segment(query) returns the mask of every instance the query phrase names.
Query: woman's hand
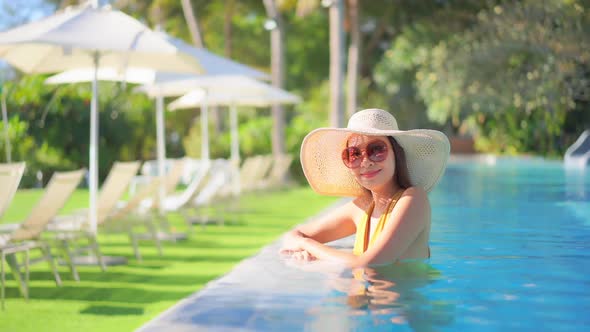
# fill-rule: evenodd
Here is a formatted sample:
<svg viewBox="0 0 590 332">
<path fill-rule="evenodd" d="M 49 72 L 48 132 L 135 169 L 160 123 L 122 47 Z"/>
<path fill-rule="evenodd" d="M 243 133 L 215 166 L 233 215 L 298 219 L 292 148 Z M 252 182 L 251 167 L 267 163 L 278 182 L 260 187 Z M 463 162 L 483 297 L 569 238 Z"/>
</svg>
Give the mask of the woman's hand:
<svg viewBox="0 0 590 332">
<path fill-rule="evenodd" d="M 308 238 L 301 232 L 295 229 L 287 233 L 285 236 L 284 235 L 282 246 L 280 250 L 280 254 L 285 255 L 292 259 L 302 261 L 311 261 L 317 259 L 304 248 L 304 243 Z"/>
<path fill-rule="evenodd" d="M 297 251 L 287 251 L 282 253 L 288 254 L 290 258 L 295 260 L 302 261 L 311 261 L 316 260 L 316 257 L 315 257 L 307 251 L 305 250 L 301 250 Z"/>
<path fill-rule="evenodd" d="M 282 246 L 280 250 L 281 253 L 291 253 L 303 250 L 303 242 L 306 238 L 304 234 L 297 230 L 293 230 L 284 235 Z"/>
</svg>

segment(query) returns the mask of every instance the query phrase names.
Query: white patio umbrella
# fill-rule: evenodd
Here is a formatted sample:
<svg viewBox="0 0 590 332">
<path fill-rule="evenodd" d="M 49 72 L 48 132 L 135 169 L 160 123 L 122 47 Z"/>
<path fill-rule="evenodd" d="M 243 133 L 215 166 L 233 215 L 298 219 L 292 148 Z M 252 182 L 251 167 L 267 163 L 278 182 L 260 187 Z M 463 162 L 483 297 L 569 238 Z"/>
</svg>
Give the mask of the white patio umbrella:
<svg viewBox="0 0 590 332">
<path fill-rule="evenodd" d="M 164 169 L 165 155 L 164 104 L 163 97 L 168 96 L 179 96 L 188 91 L 193 87 L 186 87 L 181 91 L 165 94 L 159 92 L 159 86 L 177 82 L 185 82 L 198 79 L 209 79 L 213 77 L 222 78 L 229 74 L 260 79 L 270 79 L 267 74 L 226 58 L 217 55 L 205 49 L 192 47 L 181 40 L 170 36 L 160 31 L 156 33 L 179 49 L 180 51 L 197 59 L 204 75 L 183 74 L 160 71 L 148 68 L 134 67 L 128 67 L 124 69 L 109 67 L 100 68 L 97 74 L 98 80 L 113 81 L 125 81 L 131 83 L 143 84 L 152 88 L 149 95 L 156 99 L 156 120 L 158 173 L 161 177 L 165 173 Z M 68 70 L 48 78 L 45 82 L 49 84 L 75 83 L 92 81 L 94 76 L 94 68 L 79 68 Z M 163 200 L 165 195 L 165 183 L 161 182 L 158 199 Z M 203 127 L 207 129 L 207 112 L 204 112 L 201 123 Z M 209 159 L 208 149 L 204 152 L 203 159 Z"/>
<path fill-rule="evenodd" d="M 157 111 L 157 123 L 164 123 L 164 107 L 163 98 L 167 97 L 180 96 L 195 88 L 193 82 L 212 81 L 217 81 L 226 82 L 233 77 L 239 77 L 253 81 L 256 79 L 269 80 L 270 76 L 267 74 L 244 65 L 216 55 L 203 48 L 197 48 L 193 47 L 179 39 L 174 38 L 160 31 L 164 38 L 165 38 L 179 49 L 186 53 L 198 58 L 205 75 L 200 75 L 192 78 L 163 76 L 152 83 L 146 84 L 137 90 L 143 92 L 156 99 Z M 209 160 L 208 114 L 207 102 L 201 103 L 201 123 L 202 141 L 201 158 L 204 160 Z M 160 139 L 158 142 L 158 167 L 162 172 L 165 158 L 164 131 L 163 124 L 158 130 Z M 169 86 L 175 86 L 176 90 L 168 89 Z M 163 197 L 163 190 L 161 189 L 161 197 Z"/>
<path fill-rule="evenodd" d="M 158 71 L 150 68 L 132 67 L 124 68 L 102 67 L 97 70 L 97 80 L 102 81 L 124 82 L 136 84 L 149 84 L 155 82 L 162 77 L 158 75 Z M 60 84 L 75 83 L 92 82 L 94 78 L 94 68 L 87 67 L 89 68 L 78 68 L 67 70 L 55 75 L 48 77 L 45 81 L 46 84 Z M 169 75 L 178 79 L 195 77 L 192 74 L 170 73 Z"/>
<path fill-rule="evenodd" d="M 198 107 L 205 103 L 209 105 L 230 107 L 230 121 L 232 142 L 231 157 L 232 160 L 239 161 L 239 145 L 237 131 L 237 112 L 236 107 L 241 106 L 265 107 L 275 104 L 295 104 L 301 101 L 300 97 L 281 89 L 272 86 L 268 84 L 243 77 L 233 77 L 222 80 L 216 77 L 202 79 L 194 83 L 202 86 L 202 88 L 196 89 L 171 102 L 168 107 L 170 110 L 174 110 Z M 174 84 L 179 84 L 175 82 L 168 85 L 169 89 Z"/>
<path fill-rule="evenodd" d="M 130 16 L 109 7 L 82 6 L 67 9 L 46 18 L 0 33 L 0 58 L 26 73 L 48 73 L 77 68 L 94 68 L 91 113 L 89 161 L 89 181 L 90 197 L 89 218 L 92 231 L 96 231 L 96 207 L 98 180 L 98 155 L 97 146 L 98 134 L 97 77 L 99 67 L 124 68 L 134 66 L 177 72 L 194 73 L 202 73 L 200 65 L 194 57 L 184 53 L 171 43 Z"/>
<path fill-rule="evenodd" d="M 300 97 L 281 89 L 264 83 L 241 77 L 236 77 L 232 79 L 228 80 L 221 86 L 222 82 L 216 79 L 201 80 L 209 82 L 203 84 L 208 90 L 196 89 L 186 94 L 170 103 L 168 109 L 174 110 L 198 107 L 204 103 L 208 105 L 227 106 L 230 108 L 230 126 L 231 148 L 231 158 L 235 166 L 239 165 L 240 156 L 239 153 L 239 143 L 237 109 L 238 106 L 246 106 L 263 107 L 270 106 L 274 104 L 296 104 L 302 101 Z M 235 172 L 234 193 L 239 192 L 239 172 Z"/>
<path fill-rule="evenodd" d="M 138 88 L 138 90 L 146 93 L 151 96 L 163 95 L 164 96 L 176 96 L 185 94 L 195 90 L 202 90 L 204 96 L 197 99 L 199 101 L 183 108 L 197 107 L 201 107 L 202 117 L 202 152 L 204 158 L 209 158 L 209 140 L 207 122 L 207 107 L 211 105 L 210 101 L 215 101 L 214 105 L 232 105 L 229 101 L 226 103 L 220 102 L 222 98 L 227 98 L 232 95 L 237 104 L 240 100 L 246 104 L 246 98 L 250 98 L 248 105 L 255 106 L 264 106 L 273 104 L 272 99 L 281 104 L 281 98 L 287 103 L 292 103 L 299 98 L 287 92 L 264 83 L 245 76 L 233 75 L 205 75 L 189 79 L 169 81 L 154 85 L 145 85 Z M 208 96 L 216 97 L 212 99 Z M 241 99 L 236 97 L 241 95 Z"/>
</svg>

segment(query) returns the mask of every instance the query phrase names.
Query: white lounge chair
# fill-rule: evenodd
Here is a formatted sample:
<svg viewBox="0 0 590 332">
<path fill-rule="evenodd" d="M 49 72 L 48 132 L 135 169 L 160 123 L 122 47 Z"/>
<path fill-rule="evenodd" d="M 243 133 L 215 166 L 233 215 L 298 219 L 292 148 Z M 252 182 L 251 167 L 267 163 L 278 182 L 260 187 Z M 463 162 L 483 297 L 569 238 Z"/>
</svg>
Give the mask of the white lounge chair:
<svg viewBox="0 0 590 332">
<path fill-rule="evenodd" d="M 148 184 L 141 187 L 134 196 L 122 205 L 113 210 L 108 217 L 104 219 L 100 225 L 101 232 L 114 233 L 124 233 L 128 235 L 133 248 L 134 254 L 139 262 L 142 258 L 139 249 L 139 240 L 153 240 L 159 254 L 162 255 L 162 250 L 158 228 L 157 224 L 158 220 L 158 214 L 153 209 L 146 213 L 140 210 L 141 202 L 148 198 L 157 195 L 160 183 L 160 179 L 154 176 Z M 145 230 L 145 232 L 136 230 L 139 228 Z"/>
<path fill-rule="evenodd" d="M 185 191 L 181 194 L 174 197 L 167 198 L 164 202 L 165 211 L 170 212 L 176 211 L 180 213 L 184 218 L 191 232 L 193 229 L 193 225 L 198 223 L 202 225 L 212 222 L 223 223 L 223 219 L 219 217 L 211 218 L 204 210 L 222 189 L 231 186 L 230 161 L 223 159 L 217 159 L 209 161 L 203 161 L 195 174 L 193 179 Z"/>
<path fill-rule="evenodd" d="M 159 191 L 158 194 L 146 199 L 141 202 L 140 211 L 143 214 L 150 214 L 157 219 L 163 232 L 160 232 L 160 236 L 161 240 L 171 240 L 175 242 L 186 238 L 186 234 L 173 232 L 166 216 L 166 210 L 163 203 L 161 208 L 160 206 Z M 170 161 L 170 167 L 168 172 L 164 178 L 165 183 L 164 188 L 164 200 L 169 197 L 167 206 L 170 210 L 170 205 L 175 205 L 173 200 L 177 199 L 176 190 L 181 181 L 184 174 L 185 166 L 191 160 L 188 158 L 183 158 Z"/>
<path fill-rule="evenodd" d="M 272 165 L 272 158 L 267 155 L 258 155 L 249 158 L 245 160 L 240 171 L 240 186 L 241 192 L 246 192 L 255 190 L 260 180 L 265 177 L 269 170 Z"/>
<path fill-rule="evenodd" d="M 162 206 L 164 212 L 174 212 L 189 204 L 191 200 L 195 198 L 203 187 L 206 182 L 209 172 L 212 166 L 212 161 L 204 160 L 204 161 L 186 158 L 184 162 L 187 167 L 183 170 L 183 174 L 189 167 L 191 169 L 192 175 L 185 189 L 180 193 L 174 193 L 171 191 L 169 195 L 164 200 Z M 186 176 L 186 174 L 181 175 L 181 178 Z"/>
<path fill-rule="evenodd" d="M 12 201 L 22 178 L 25 168 L 25 162 L 20 163 L 0 164 L 0 191 L 0 220 Z M 6 260 L 6 256 L 15 254 L 19 252 L 24 252 L 26 256 L 25 260 L 28 262 L 28 251 L 27 247 L 17 246 L 12 247 L 4 246 L 0 246 L 0 259 L 1 289 L 2 309 L 4 309 L 4 286 L 5 282 L 4 277 L 4 261 Z M 20 276 L 16 279 L 19 281 L 19 287 L 24 295 L 28 293 L 26 288 L 23 293 L 23 287 L 26 287 L 26 283 L 22 284 Z"/>
<path fill-rule="evenodd" d="M 68 172 L 58 172 L 54 173 L 46 188 L 42 197 L 32 209 L 29 215 L 22 223 L 14 224 L 4 224 L 0 230 L 0 250 L 2 253 L 2 262 L 6 259 L 20 285 L 21 292 L 27 299 L 28 295 L 28 285 L 27 287 L 29 261 L 28 252 L 33 249 L 39 249 L 42 254 L 38 261 L 44 260 L 48 262 L 53 273 L 57 286 L 61 285 L 61 280 L 56 268 L 50 249 L 49 244 L 40 237 L 45 230 L 50 221 L 54 218 L 63 207 L 83 178 L 85 171 L 81 170 Z M 26 256 L 24 263 L 19 263 L 15 254 L 20 251 L 25 252 Z M 26 278 L 23 282 L 21 270 L 24 266 Z M 4 286 L 4 272 L 2 267 L 2 289 Z M 75 277 L 75 270 L 70 264 L 70 267 Z"/>
<path fill-rule="evenodd" d="M 8 163 L 0 164 L 0 220 L 12 201 L 17 190 L 20 182 L 24 173 L 25 167 L 24 161 L 19 163 Z"/>
<path fill-rule="evenodd" d="M 64 216 L 54 219 L 49 228 L 60 243 L 66 258 L 71 264 L 76 280 L 79 280 L 78 274 L 75 267 L 76 263 L 74 257 L 81 253 L 87 253 L 92 254 L 104 272 L 106 269 L 106 265 L 102 255 L 101 255 L 96 232 L 92 231 L 89 223 L 88 210 L 81 210 L 69 216 Z M 131 181 L 137 172 L 140 166 L 140 162 L 135 161 L 133 162 L 115 162 L 100 190 L 97 202 L 97 230 L 101 227 L 117 209 L 117 205 L 126 192 Z M 87 239 L 88 245 L 78 245 L 81 239 Z"/>
<path fill-rule="evenodd" d="M 259 189 L 276 189 L 281 187 L 287 184 L 288 176 L 290 167 L 293 161 L 293 156 L 289 154 L 284 154 L 275 157 L 273 161 L 272 166 L 269 172 L 267 177 L 260 180 L 256 187 Z"/>
<path fill-rule="evenodd" d="M 245 212 L 240 205 L 240 200 L 242 193 L 257 190 L 276 189 L 284 185 L 293 159 L 291 155 L 286 154 L 275 158 L 271 155 L 260 155 L 248 158 L 244 162 L 240 171 L 240 189 L 236 192 L 227 187 L 216 201 L 216 214 L 221 215 L 226 219 L 229 214 L 235 217 L 239 214 Z"/>
</svg>

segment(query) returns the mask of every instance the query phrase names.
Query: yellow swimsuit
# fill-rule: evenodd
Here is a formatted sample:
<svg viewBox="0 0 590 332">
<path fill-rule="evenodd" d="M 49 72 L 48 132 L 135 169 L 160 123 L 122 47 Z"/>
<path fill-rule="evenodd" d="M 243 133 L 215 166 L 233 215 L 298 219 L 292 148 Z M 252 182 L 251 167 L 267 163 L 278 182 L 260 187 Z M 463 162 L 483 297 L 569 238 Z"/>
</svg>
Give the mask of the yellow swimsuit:
<svg viewBox="0 0 590 332">
<path fill-rule="evenodd" d="M 404 191 L 403 189 L 397 192 L 393 197 L 386 210 L 381 216 L 375 228 L 373 235 L 370 238 L 370 229 L 371 217 L 374 207 L 374 202 L 372 202 L 367 211 L 365 216 L 357 226 L 355 242 L 353 252 L 353 254 L 359 256 L 365 252 L 368 247 L 372 245 L 383 229 L 394 207 Z"/>
<path fill-rule="evenodd" d="M 431 279 L 441 274 L 429 265 L 420 260 L 404 260 L 404 262 L 397 261 L 395 264 L 389 264 L 371 267 L 373 277 L 369 278 L 365 276 L 365 268 L 353 269 L 352 274 L 354 279 L 365 282 L 364 287 L 357 290 L 349 292 L 348 302 L 352 307 L 357 308 L 369 304 L 371 299 L 376 297 L 375 292 L 369 291 L 367 287 L 375 283 L 370 280 L 378 280 L 395 281 L 395 284 L 400 285 L 412 284 L 417 282 L 421 286 L 431 282 Z M 378 237 L 383 229 L 394 207 L 405 190 L 401 189 L 393 197 L 386 210 L 380 218 L 372 236 L 370 237 L 370 228 L 371 218 L 374 208 L 374 202 L 369 206 L 365 216 L 357 226 L 356 236 L 353 253 L 358 256 L 362 255 L 374 242 Z M 430 248 L 427 255 L 430 257 Z M 404 286 L 404 288 L 409 288 L 409 286 Z"/>
</svg>

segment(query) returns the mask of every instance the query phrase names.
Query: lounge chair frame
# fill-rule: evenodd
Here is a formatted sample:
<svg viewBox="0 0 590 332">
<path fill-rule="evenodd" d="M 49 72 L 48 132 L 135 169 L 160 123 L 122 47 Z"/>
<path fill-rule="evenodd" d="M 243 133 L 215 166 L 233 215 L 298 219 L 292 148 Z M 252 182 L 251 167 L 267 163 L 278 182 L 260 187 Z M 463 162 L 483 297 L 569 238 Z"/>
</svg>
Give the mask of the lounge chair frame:
<svg viewBox="0 0 590 332">
<path fill-rule="evenodd" d="M 4 262 L 6 261 L 11 269 L 19 286 L 21 294 L 28 299 L 28 278 L 29 264 L 39 261 L 47 261 L 52 272 L 57 285 L 61 286 L 61 280 L 48 242 L 41 237 L 50 221 L 63 207 L 81 181 L 85 172 L 83 169 L 69 172 L 55 172 L 46 187 L 43 195 L 33 208 L 27 218 L 21 224 L 8 224 L 2 225 L 2 242 L 0 248 L 2 271 L 2 290 L 4 286 Z M 30 261 L 29 252 L 33 249 L 39 249 L 43 255 L 34 261 Z M 19 263 L 16 254 L 24 251 L 24 263 Z M 23 266 L 25 271 L 25 278 L 21 277 Z M 74 272 L 72 266 L 69 267 Z"/>
</svg>

